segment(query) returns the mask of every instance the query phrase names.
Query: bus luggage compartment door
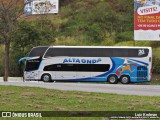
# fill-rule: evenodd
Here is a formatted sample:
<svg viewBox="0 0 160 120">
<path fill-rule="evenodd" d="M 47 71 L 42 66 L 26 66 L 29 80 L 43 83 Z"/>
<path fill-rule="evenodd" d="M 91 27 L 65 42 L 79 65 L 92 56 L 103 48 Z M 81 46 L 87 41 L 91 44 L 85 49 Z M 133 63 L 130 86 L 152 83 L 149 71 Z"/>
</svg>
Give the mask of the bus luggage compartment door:
<svg viewBox="0 0 160 120">
<path fill-rule="evenodd" d="M 137 69 L 137 80 L 139 81 L 146 80 L 144 81 L 148 80 L 148 70 L 147 66 L 138 66 Z"/>
</svg>

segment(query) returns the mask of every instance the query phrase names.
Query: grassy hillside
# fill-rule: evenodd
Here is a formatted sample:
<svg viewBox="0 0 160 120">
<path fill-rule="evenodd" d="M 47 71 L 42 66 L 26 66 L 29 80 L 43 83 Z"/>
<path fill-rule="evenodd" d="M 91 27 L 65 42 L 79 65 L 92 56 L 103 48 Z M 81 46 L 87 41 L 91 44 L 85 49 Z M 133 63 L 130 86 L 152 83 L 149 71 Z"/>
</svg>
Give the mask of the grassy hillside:
<svg viewBox="0 0 160 120">
<path fill-rule="evenodd" d="M 69 44 L 78 45 L 113 45 L 116 40 L 120 38 L 122 41 L 123 35 L 122 33 L 128 31 L 128 36 L 132 36 L 124 39 L 127 40 L 133 40 L 133 35 L 132 37 L 133 32 L 131 32 L 133 29 L 133 18 L 132 14 L 133 14 L 132 6 L 133 2 L 129 2 L 126 0 L 121 1 L 117 0 L 113 1 L 107 0 L 82 0 L 84 1 L 78 0 L 73 0 L 75 1 L 68 0 L 68 2 L 61 2 L 62 6 L 60 6 L 60 11 L 58 15 L 58 18 L 56 16 L 55 19 L 54 23 L 55 25 L 58 19 L 59 21 L 59 26 L 57 30 L 56 42 L 53 44 L 62 44 L 71 45 Z"/>
<path fill-rule="evenodd" d="M 60 0 L 59 12 L 58 14 L 46 15 L 37 15 L 22 17 L 23 20 L 34 21 L 39 19 L 42 20 L 49 20 L 50 22 L 50 26 L 55 34 L 56 43 L 50 43 L 53 45 L 60 45 L 58 44 L 65 45 L 114 45 L 115 42 L 128 41 L 133 40 L 133 1 L 123 0 L 122 1 L 118 0 L 111 1 L 109 0 Z M 44 27 L 48 24 L 46 23 L 42 23 Z"/>
</svg>

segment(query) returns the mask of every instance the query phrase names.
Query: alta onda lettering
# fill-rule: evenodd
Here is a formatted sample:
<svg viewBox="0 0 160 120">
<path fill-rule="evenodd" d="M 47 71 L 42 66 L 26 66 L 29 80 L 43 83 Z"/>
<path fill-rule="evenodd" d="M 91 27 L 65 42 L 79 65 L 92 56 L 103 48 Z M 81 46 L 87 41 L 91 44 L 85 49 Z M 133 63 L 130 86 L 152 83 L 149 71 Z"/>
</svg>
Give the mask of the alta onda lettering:
<svg viewBox="0 0 160 120">
<path fill-rule="evenodd" d="M 63 63 L 79 63 L 92 64 L 97 63 L 103 60 L 100 59 L 102 58 L 94 59 L 83 59 L 71 58 L 68 58 L 64 59 Z"/>
</svg>

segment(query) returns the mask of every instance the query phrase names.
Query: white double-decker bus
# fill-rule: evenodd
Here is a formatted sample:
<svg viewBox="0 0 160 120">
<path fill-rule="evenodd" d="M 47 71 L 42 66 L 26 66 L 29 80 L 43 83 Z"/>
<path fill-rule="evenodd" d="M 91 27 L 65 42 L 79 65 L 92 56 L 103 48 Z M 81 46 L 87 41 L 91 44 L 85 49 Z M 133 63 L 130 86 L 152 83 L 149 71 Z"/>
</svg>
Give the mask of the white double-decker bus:
<svg viewBox="0 0 160 120">
<path fill-rule="evenodd" d="M 132 82 L 146 82 L 151 80 L 152 57 L 152 51 L 151 47 L 117 47 L 89 46 L 38 46 L 40 47 L 35 47 L 31 50 L 29 55 L 26 60 L 26 65 L 24 73 L 24 80 L 41 80 L 45 82 L 54 81 L 67 81 L 88 82 L 108 82 L 112 84 L 115 84 L 119 82 L 126 84 Z"/>
</svg>

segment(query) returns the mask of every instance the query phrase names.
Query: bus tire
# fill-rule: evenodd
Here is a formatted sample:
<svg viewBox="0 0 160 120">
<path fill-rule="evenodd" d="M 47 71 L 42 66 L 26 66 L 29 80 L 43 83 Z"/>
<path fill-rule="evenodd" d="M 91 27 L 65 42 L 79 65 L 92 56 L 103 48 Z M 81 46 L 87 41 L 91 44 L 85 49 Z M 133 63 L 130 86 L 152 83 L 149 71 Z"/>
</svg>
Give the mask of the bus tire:
<svg viewBox="0 0 160 120">
<path fill-rule="evenodd" d="M 127 75 L 122 75 L 120 78 L 120 82 L 123 84 L 129 84 L 130 82 L 130 77 Z"/>
<path fill-rule="evenodd" d="M 49 74 L 43 74 L 41 78 L 42 81 L 45 82 L 51 82 L 51 75 Z"/>
<path fill-rule="evenodd" d="M 109 75 L 107 79 L 107 81 L 111 84 L 117 84 L 118 82 L 118 77 L 115 75 Z"/>
</svg>

